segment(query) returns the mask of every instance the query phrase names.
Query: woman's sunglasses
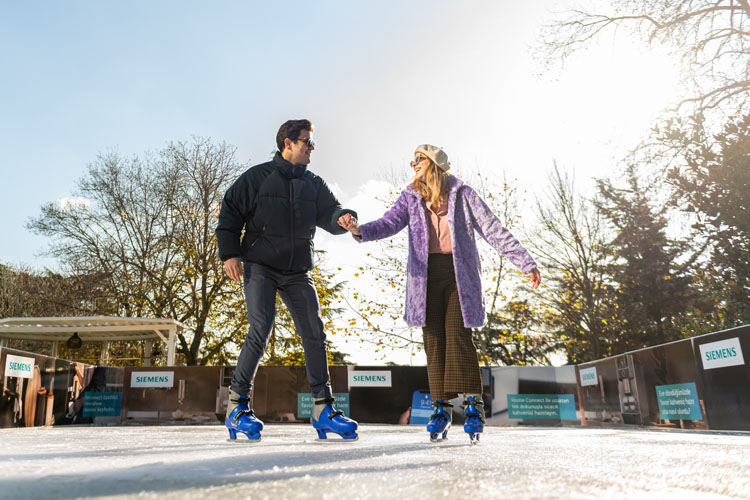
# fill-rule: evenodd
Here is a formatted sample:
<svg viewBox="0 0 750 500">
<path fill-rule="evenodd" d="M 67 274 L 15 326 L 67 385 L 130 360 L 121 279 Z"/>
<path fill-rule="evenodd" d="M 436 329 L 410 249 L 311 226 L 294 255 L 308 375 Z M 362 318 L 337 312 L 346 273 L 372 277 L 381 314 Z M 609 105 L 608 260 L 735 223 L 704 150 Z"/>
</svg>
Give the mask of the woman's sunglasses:
<svg viewBox="0 0 750 500">
<path fill-rule="evenodd" d="M 414 163 L 417 164 L 426 159 L 428 158 L 424 155 L 420 153 L 416 155 L 414 159 Z"/>
</svg>

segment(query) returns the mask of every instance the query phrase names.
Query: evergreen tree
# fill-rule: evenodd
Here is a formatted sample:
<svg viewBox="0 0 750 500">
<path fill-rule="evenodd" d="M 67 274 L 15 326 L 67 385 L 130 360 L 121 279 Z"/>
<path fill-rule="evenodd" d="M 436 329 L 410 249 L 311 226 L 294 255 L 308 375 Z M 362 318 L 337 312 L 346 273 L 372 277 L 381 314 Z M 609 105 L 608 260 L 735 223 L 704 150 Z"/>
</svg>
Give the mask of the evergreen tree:
<svg viewBox="0 0 750 500">
<path fill-rule="evenodd" d="M 671 240 L 667 235 L 667 206 L 657 207 L 652 201 L 656 196 L 649 197 L 649 190 L 640 185 L 634 167 L 629 166 L 625 173 L 627 188 L 617 188 L 608 180 L 598 180 L 598 188 L 600 197 L 596 204 L 601 213 L 614 227 L 616 234 L 607 246 L 611 260 L 608 266 L 608 273 L 617 287 L 616 301 L 619 309 L 619 327 L 625 340 L 623 344 L 629 350 L 663 343 L 681 338 L 682 333 L 673 320 L 685 312 L 697 296 L 691 286 L 692 280 L 688 271 L 693 260 L 688 258 L 689 248 L 687 242 Z"/>
</svg>

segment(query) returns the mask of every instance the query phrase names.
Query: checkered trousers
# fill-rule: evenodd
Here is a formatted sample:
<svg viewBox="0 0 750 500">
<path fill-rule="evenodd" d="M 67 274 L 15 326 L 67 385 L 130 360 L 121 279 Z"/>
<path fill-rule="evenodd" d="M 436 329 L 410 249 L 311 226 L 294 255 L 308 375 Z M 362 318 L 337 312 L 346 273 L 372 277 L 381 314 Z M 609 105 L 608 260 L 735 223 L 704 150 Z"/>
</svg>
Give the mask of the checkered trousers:
<svg viewBox="0 0 750 500">
<path fill-rule="evenodd" d="M 464 326 L 458 295 L 452 254 L 430 254 L 428 262 L 426 309 L 426 325 L 423 329 L 423 338 L 427 362 L 430 391 L 433 401 L 453 399 L 460 393 L 482 393 L 482 384 L 477 352 L 473 340 L 471 329 Z"/>
</svg>

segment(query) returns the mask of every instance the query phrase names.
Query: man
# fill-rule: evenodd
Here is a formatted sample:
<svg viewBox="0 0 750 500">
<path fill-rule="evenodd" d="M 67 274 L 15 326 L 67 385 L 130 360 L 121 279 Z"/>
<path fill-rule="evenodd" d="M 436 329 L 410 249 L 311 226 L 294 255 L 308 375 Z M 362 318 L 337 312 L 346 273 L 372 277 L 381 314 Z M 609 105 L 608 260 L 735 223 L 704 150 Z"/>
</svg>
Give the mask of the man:
<svg viewBox="0 0 750 500">
<path fill-rule="evenodd" d="M 308 380 L 314 403 L 312 421 L 320 439 L 325 439 L 328 432 L 337 433 L 345 439 L 357 439 L 357 423 L 334 408 L 327 359 L 326 338 L 317 295 L 309 272 L 313 267 L 313 239 L 317 226 L 335 235 L 347 232 L 337 224 L 338 218 L 346 214 L 357 215 L 353 211 L 344 209 L 322 179 L 307 169 L 315 144 L 312 137 L 313 125 L 309 120 L 288 120 L 279 129 L 276 139 L 278 151 L 271 161 L 250 168 L 229 188 L 223 200 L 216 231 L 220 257 L 224 263 L 227 276 L 238 282 L 243 282 L 250 328 L 240 353 L 230 389 L 225 423 L 233 440 L 239 431 L 252 440 L 259 440 L 263 423 L 253 415 L 250 398 L 252 383 L 274 322 L 277 291 L 285 303 L 303 342 Z"/>
</svg>

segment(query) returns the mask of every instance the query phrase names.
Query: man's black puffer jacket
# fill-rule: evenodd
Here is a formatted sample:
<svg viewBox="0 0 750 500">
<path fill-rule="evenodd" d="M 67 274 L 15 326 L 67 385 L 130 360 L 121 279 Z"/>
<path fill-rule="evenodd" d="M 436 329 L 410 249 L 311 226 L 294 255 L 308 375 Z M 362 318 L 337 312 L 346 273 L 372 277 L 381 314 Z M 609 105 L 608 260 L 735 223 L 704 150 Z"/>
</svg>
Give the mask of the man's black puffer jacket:
<svg viewBox="0 0 750 500">
<path fill-rule="evenodd" d="M 221 261 L 240 256 L 243 260 L 267 266 L 284 273 L 302 272 L 313 268 L 313 239 L 317 226 L 333 234 L 342 234 L 347 231 L 337 224 L 338 218 L 348 212 L 356 217 L 355 211 L 343 209 L 322 178 L 307 170 L 307 166 L 295 166 L 287 161 L 277 152 L 272 161 L 254 166 L 243 173 L 227 191 L 223 200 L 216 232 Z"/>
</svg>

